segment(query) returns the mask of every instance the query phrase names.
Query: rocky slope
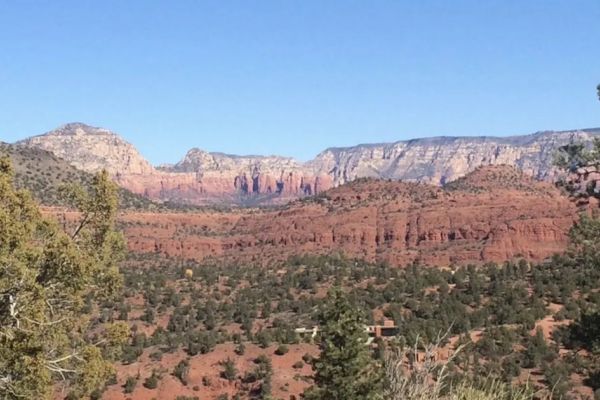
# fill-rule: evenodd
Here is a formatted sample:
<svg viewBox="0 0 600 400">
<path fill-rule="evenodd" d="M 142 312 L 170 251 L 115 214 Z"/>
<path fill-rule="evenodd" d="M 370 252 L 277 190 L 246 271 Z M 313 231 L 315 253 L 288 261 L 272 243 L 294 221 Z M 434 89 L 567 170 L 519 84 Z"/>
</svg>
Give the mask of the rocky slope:
<svg viewBox="0 0 600 400">
<path fill-rule="evenodd" d="M 16 143 L 23 146 L 32 147 L 46 150 L 67 161 L 77 168 L 87 172 L 96 172 L 104 169 L 113 174 L 121 173 L 126 174 L 145 174 L 152 173 L 154 169 L 141 155 L 133 145 L 127 142 L 118 135 L 106 129 L 93 127 L 80 123 L 69 123 L 54 130 L 41 135 L 28 138 Z"/>
<path fill-rule="evenodd" d="M 478 169 L 447 189 L 425 184 L 363 179 L 329 190 L 314 198 L 294 202 L 278 210 L 239 210 L 235 212 L 167 213 L 126 213 L 120 219 L 131 250 L 139 252 L 157 252 L 184 259 L 214 258 L 234 262 L 270 262 L 303 253 L 324 254 L 341 251 L 350 256 L 402 266 L 414 261 L 435 265 L 479 263 L 520 258 L 540 260 L 565 249 L 567 233 L 577 214 L 577 207 L 550 183 L 538 182 L 516 169 L 504 166 L 489 166 Z"/>
<path fill-rule="evenodd" d="M 0 142 L 0 156 L 8 155 L 11 159 L 14 171 L 14 182 L 17 187 L 29 190 L 35 199 L 42 204 L 52 206 L 67 205 L 64 194 L 61 194 L 61 188 L 68 184 L 78 184 L 85 187 L 91 183 L 92 174 L 78 169 L 64 160 L 47 151 L 38 148 L 4 143 Z M 164 210 L 168 208 L 169 204 L 157 204 L 139 194 L 135 194 L 124 188 L 119 189 L 120 204 L 123 209 Z"/>
<path fill-rule="evenodd" d="M 465 175 L 480 166 L 505 164 L 517 166 L 528 174 L 542 180 L 553 180 L 557 172 L 551 165 L 556 148 L 572 141 L 590 141 L 593 136 L 600 133 L 600 129 L 581 130 L 558 132 L 543 132 L 530 135 L 501 138 L 487 137 L 445 137 L 418 139 L 387 144 L 371 144 L 352 147 L 327 149 L 310 162 L 302 163 L 290 158 L 275 156 L 238 156 L 193 149 L 177 164 L 153 168 L 133 146 L 112 132 L 78 123 L 72 123 L 45 134 L 24 140 L 20 144 L 50 151 L 82 170 L 93 172 L 105 167 L 123 187 L 154 200 L 200 204 L 225 203 L 243 205 L 282 204 L 294 199 L 317 194 L 324 190 L 364 177 L 369 177 L 430 183 L 436 185 L 441 185 Z"/>
</svg>

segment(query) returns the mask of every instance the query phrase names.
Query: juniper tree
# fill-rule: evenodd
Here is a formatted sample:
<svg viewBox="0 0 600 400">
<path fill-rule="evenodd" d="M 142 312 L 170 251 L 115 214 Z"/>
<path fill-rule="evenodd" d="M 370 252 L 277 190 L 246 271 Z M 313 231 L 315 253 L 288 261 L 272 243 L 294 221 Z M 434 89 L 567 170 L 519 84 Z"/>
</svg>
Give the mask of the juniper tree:
<svg viewBox="0 0 600 400">
<path fill-rule="evenodd" d="M 586 146 L 582 143 L 570 143 L 559 148 L 554 161 L 555 165 L 564 170 L 572 172 L 581 167 L 592 166 L 600 166 L 600 138 L 596 137 L 591 147 Z M 600 99 L 600 85 L 598 85 L 597 90 L 599 101 Z"/>
<path fill-rule="evenodd" d="M 81 212 L 81 218 L 72 231 L 66 232 L 53 220 L 44 217 L 26 190 L 15 190 L 13 183 L 13 170 L 9 158 L 0 158 L 0 399 L 49 399 L 54 383 L 61 381 L 75 398 L 81 398 L 102 387 L 113 371 L 109 361 L 102 354 L 114 354 L 128 335 L 128 327 L 122 322 L 106 327 L 104 337 L 93 340 L 86 335 L 89 318 L 82 313 L 85 298 L 107 298 L 117 293 L 121 283 L 117 265 L 124 248 L 123 237 L 113 229 L 117 207 L 116 188 L 104 172 L 94 178 L 90 190 L 69 190 L 70 198 Z"/>
<path fill-rule="evenodd" d="M 381 398 L 381 389 L 382 377 L 380 368 L 373 359 L 369 348 L 366 344 L 368 338 L 365 328 L 365 319 L 359 310 L 351 304 L 346 295 L 338 288 L 333 288 L 329 293 L 325 303 L 319 312 L 318 319 L 320 326 L 319 337 L 321 354 L 312 361 L 314 373 L 314 385 L 304 393 L 306 400 L 369 400 Z"/>
</svg>

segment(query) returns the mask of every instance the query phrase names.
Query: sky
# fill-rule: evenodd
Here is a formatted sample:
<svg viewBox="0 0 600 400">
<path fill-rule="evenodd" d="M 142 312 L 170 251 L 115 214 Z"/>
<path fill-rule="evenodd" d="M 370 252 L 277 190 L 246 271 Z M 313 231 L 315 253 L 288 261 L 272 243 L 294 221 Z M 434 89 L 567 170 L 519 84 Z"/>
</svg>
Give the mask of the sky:
<svg viewBox="0 0 600 400">
<path fill-rule="evenodd" d="M 443 135 L 506 135 L 600 126 L 600 107 L 595 88 L 600 81 L 600 0 L 421 0 L 417 1 L 343 0 L 222 0 L 210 1 L 190 0 L 16 1 L 0 0 L 0 140 L 10 142 L 51 130 L 65 123 L 78 121 L 111 129 L 130 141 L 154 164 L 179 161 L 191 147 L 237 154 L 277 154 L 308 160 L 326 148 Z"/>
</svg>

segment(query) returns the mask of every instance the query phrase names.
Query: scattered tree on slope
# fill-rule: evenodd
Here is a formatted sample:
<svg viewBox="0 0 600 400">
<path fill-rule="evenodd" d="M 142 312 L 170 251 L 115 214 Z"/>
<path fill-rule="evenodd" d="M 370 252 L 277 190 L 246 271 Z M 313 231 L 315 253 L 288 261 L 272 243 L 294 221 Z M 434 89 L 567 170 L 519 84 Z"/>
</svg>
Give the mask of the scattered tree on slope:
<svg viewBox="0 0 600 400">
<path fill-rule="evenodd" d="M 313 360 L 314 378 L 315 385 L 305 392 L 305 399 L 310 400 L 369 400 L 381 398 L 381 386 L 382 382 L 381 369 L 374 361 L 366 344 L 367 336 L 365 329 L 365 322 L 359 310 L 351 305 L 349 300 L 340 288 L 334 288 L 328 294 L 327 300 L 319 314 L 320 331 L 319 336 L 321 353 L 319 357 Z"/>
</svg>

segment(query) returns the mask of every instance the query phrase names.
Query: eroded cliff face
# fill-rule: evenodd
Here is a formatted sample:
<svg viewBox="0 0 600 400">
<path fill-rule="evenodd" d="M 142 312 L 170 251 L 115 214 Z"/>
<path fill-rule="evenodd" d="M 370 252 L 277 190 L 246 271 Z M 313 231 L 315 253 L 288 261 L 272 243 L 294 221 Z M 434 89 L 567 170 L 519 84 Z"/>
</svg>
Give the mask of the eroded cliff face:
<svg viewBox="0 0 600 400">
<path fill-rule="evenodd" d="M 515 259 L 541 260 L 565 249 L 568 231 L 577 216 L 577 206 L 551 184 L 536 181 L 515 168 L 488 166 L 479 169 L 444 189 L 432 185 L 376 180 L 359 180 L 330 190 L 313 199 L 294 202 L 280 210 L 240 210 L 230 213 L 209 212 L 192 214 L 163 214 L 129 213 L 122 216 L 121 220 L 131 251 L 157 252 L 186 259 L 214 258 L 231 262 L 271 262 L 299 254 L 326 254 L 340 251 L 349 256 L 375 261 L 385 261 L 401 267 L 415 261 L 432 265 L 466 264 Z"/>
<path fill-rule="evenodd" d="M 331 179 L 327 173 L 316 173 L 312 169 L 292 158 L 276 156 L 241 156 L 218 153 L 211 153 L 198 149 L 191 149 L 182 160 L 173 166 L 165 166 L 160 169 L 173 175 L 180 174 L 194 174 L 196 181 L 206 187 L 206 192 L 238 195 L 245 196 L 279 197 L 289 199 L 312 195 L 331 187 Z"/>
<path fill-rule="evenodd" d="M 207 152 L 197 149 L 190 150 L 183 160 L 175 165 L 155 168 L 141 156 L 135 147 L 113 132 L 79 123 L 70 123 L 50 132 L 21 141 L 16 144 L 47 150 L 79 169 L 90 172 L 106 169 L 117 183 L 135 193 L 143 195 L 153 200 L 181 202 L 200 205 L 219 204 L 257 205 L 262 203 L 279 204 L 295 199 L 316 194 L 332 186 L 329 174 L 321 174 L 290 158 L 274 156 L 238 156 Z"/>
<path fill-rule="evenodd" d="M 362 177 L 368 177 L 419 182 L 441 185 L 465 175 L 480 166 L 505 164 L 515 166 L 537 179 L 552 181 L 557 172 L 551 165 L 557 148 L 572 141 L 590 141 L 600 130 L 582 130 L 558 132 L 543 132 L 530 135 L 501 138 L 487 137 L 445 137 L 418 139 L 393 143 L 328 149 L 309 162 L 303 163 L 287 157 L 273 156 L 238 156 L 193 149 L 177 164 L 153 168 L 133 146 L 111 131 L 78 123 L 66 125 L 54 131 L 19 142 L 19 144 L 48 150 L 78 168 L 90 172 L 106 168 L 119 184 L 132 191 L 158 201 L 174 201 L 200 205 L 211 204 L 234 204 L 251 206 L 262 204 L 282 204 L 298 198 L 310 196 Z"/>
<path fill-rule="evenodd" d="M 331 175 L 334 185 L 342 184 L 360 177 L 371 177 L 421 182 L 442 185 L 465 175 L 480 166 L 489 165 L 508 165 L 515 166 L 537 179 L 552 181 L 558 172 L 552 165 L 555 153 L 559 147 L 574 141 L 591 142 L 592 138 L 600 133 L 599 129 L 556 132 L 550 131 L 521 136 L 505 137 L 442 137 L 418 139 L 387 144 L 369 144 L 346 148 L 334 148 L 325 150 L 309 163 L 316 171 L 328 171 Z"/>
</svg>

